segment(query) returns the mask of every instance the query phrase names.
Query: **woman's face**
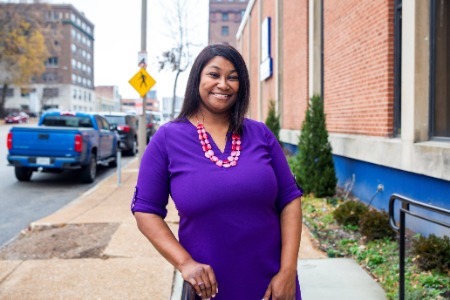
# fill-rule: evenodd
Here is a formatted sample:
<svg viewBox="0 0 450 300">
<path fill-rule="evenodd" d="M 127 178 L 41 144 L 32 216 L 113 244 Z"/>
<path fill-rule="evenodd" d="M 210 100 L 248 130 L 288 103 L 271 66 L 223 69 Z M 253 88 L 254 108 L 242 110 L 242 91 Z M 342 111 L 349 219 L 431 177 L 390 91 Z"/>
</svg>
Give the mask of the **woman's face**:
<svg viewBox="0 0 450 300">
<path fill-rule="evenodd" d="M 238 97 L 239 85 L 238 74 L 233 64 L 228 60 L 221 56 L 215 56 L 206 64 L 201 73 L 200 78 L 199 91 L 201 99 L 200 107 L 216 114 L 220 114 L 229 112 L 231 108 L 236 102 Z"/>
</svg>

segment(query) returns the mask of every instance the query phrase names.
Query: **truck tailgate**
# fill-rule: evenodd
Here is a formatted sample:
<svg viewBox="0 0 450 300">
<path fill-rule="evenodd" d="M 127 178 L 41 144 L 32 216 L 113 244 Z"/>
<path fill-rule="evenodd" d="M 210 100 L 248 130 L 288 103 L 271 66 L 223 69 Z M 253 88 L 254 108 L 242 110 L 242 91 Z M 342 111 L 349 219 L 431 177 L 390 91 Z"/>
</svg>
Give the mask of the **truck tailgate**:
<svg viewBox="0 0 450 300">
<path fill-rule="evenodd" d="M 14 127 L 11 129 L 12 135 L 12 149 L 9 150 L 10 155 L 38 156 L 55 157 L 70 157 L 77 156 L 80 154 L 74 151 L 75 142 L 75 135 L 80 134 L 80 130 L 56 127 Z"/>
</svg>

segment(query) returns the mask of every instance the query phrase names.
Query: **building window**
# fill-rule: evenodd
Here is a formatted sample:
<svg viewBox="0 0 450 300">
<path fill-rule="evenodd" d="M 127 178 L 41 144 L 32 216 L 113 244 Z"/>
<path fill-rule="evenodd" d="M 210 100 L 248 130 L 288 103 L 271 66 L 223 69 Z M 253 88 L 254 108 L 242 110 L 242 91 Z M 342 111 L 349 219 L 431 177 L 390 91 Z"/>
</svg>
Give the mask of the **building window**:
<svg viewBox="0 0 450 300">
<path fill-rule="evenodd" d="M 393 136 L 401 136 L 401 64 L 402 42 L 402 0 L 395 0 L 395 13 L 394 18 L 395 22 L 394 33 L 394 129 Z"/>
<path fill-rule="evenodd" d="M 222 36 L 228 36 L 229 34 L 229 27 L 227 26 L 222 26 L 221 32 Z"/>
<path fill-rule="evenodd" d="M 42 76 L 42 80 L 45 82 L 49 83 L 54 82 L 56 82 L 57 77 L 55 73 L 44 73 Z"/>
<path fill-rule="evenodd" d="M 228 12 L 223 12 L 222 15 L 222 21 L 228 21 L 229 20 L 229 16 Z"/>
<path fill-rule="evenodd" d="M 58 64 L 58 57 L 51 57 L 47 59 L 46 66 L 57 66 Z"/>
<path fill-rule="evenodd" d="M 6 93 L 6 97 L 13 97 L 14 95 L 14 89 L 12 88 L 7 88 Z M 3 92 L 3 88 L 0 88 L 0 96 Z"/>
<path fill-rule="evenodd" d="M 44 88 L 43 91 L 43 97 L 47 99 L 50 98 L 55 98 L 59 96 L 59 89 L 57 88 Z"/>
<path fill-rule="evenodd" d="M 431 36 L 431 46 L 430 87 L 430 119 L 431 137 L 437 137 L 450 138 L 450 20 L 450 1 L 432 1 Z"/>
</svg>

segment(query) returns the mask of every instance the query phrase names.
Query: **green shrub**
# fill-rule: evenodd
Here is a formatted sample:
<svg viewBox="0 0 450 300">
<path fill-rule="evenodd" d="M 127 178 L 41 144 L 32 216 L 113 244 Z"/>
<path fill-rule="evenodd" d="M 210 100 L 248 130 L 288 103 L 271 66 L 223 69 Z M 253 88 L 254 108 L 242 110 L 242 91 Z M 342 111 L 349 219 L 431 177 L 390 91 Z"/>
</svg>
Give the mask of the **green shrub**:
<svg viewBox="0 0 450 300">
<path fill-rule="evenodd" d="M 275 136 L 278 141 L 279 143 L 280 141 L 279 136 L 280 128 L 281 130 L 280 119 L 280 115 L 276 113 L 275 101 L 274 100 L 270 100 L 269 104 L 269 108 L 267 117 L 265 121 L 266 126 L 270 129 Z"/>
<path fill-rule="evenodd" d="M 390 240 L 394 238 L 396 234 L 394 230 L 390 226 L 388 213 L 384 211 L 378 211 L 374 209 L 368 211 L 361 215 L 359 222 L 359 227 L 361 234 L 365 236 L 367 239 L 369 241 L 386 238 L 390 239 Z"/>
<path fill-rule="evenodd" d="M 442 238 L 432 234 L 427 237 L 421 236 L 413 239 L 411 250 L 412 254 L 416 256 L 415 258 L 415 262 L 420 269 L 426 271 L 435 270 L 439 272 L 450 272 L 450 240 L 448 236 L 445 236 Z"/>
<path fill-rule="evenodd" d="M 333 216 L 337 222 L 341 225 L 349 225 L 358 226 L 361 215 L 368 211 L 367 206 L 363 203 L 358 201 L 350 200 L 344 202 L 333 211 Z"/>
<path fill-rule="evenodd" d="M 328 132 L 326 128 L 326 122 L 323 104 L 323 100 L 319 95 L 315 95 L 311 98 L 301 129 L 301 133 L 299 139 L 297 155 L 299 166 L 295 173 L 298 182 L 306 194 L 312 193 L 317 197 L 335 196 L 337 180 L 334 167 L 331 145 L 328 140 Z"/>
</svg>

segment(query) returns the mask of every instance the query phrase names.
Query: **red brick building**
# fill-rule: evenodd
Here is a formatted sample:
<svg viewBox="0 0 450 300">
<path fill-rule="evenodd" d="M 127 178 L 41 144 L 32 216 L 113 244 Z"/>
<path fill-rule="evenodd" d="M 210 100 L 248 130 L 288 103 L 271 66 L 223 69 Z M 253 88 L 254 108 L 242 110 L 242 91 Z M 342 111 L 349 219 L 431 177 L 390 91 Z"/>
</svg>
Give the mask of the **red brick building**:
<svg viewBox="0 0 450 300">
<path fill-rule="evenodd" d="M 41 77 L 34 78 L 32 83 L 26 88 L 26 92 L 20 86 L 11 86 L 4 106 L 9 109 L 17 109 L 32 112 L 37 112 L 50 108 L 56 108 L 62 110 L 85 111 L 96 111 L 94 83 L 94 36 L 95 26 L 83 13 L 70 4 L 50 4 L 42 5 L 38 3 L 21 3 L 0 3 L 0 10 L 14 7 L 31 6 L 44 16 L 47 26 L 53 30 L 46 32 L 48 40 L 52 42 L 55 46 L 45 63 L 46 70 Z"/>
<path fill-rule="evenodd" d="M 222 43 L 229 44 L 236 47 L 236 33 L 242 19 L 242 17 L 247 6 L 248 0 L 209 0 L 209 44 L 215 44 Z"/>
<path fill-rule="evenodd" d="M 393 192 L 450 209 L 450 100 L 450 2 L 431 0 L 380 0 L 372 1 L 350 0 L 302 0 L 292 1 L 270 0 L 253 0 L 249 3 L 237 34 L 237 46 L 247 62 L 251 78 L 251 96 L 250 117 L 262 121 L 266 118 L 270 100 L 275 100 L 281 117 L 282 127 L 280 138 L 287 148 L 295 151 L 309 98 L 314 94 L 322 94 L 339 186 L 353 185 L 352 192 L 363 201 L 373 200 L 372 204 L 377 207 L 387 209 L 389 197 Z M 376 189 L 381 185 L 383 190 Z"/>
</svg>

